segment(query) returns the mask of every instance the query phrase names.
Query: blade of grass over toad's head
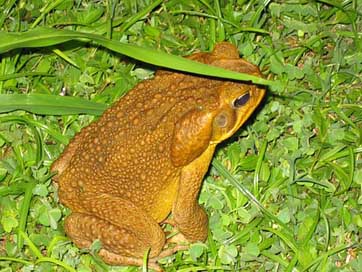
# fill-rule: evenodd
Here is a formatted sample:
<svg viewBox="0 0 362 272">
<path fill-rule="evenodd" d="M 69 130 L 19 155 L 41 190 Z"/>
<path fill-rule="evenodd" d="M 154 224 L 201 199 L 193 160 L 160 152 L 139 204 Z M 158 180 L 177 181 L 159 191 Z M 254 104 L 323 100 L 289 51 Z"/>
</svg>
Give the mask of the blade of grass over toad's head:
<svg viewBox="0 0 362 272">
<path fill-rule="evenodd" d="M 140 47 L 135 45 L 125 44 L 110 40 L 98 35 L 91 34 L 87 35 L 94 41 L 111 50 L 151 64 L 168 68 L 188 72 L 204 75 L 233 79 L 237 80 L 250 81 L 256 84 L 271 85 L 273 82 L 259 77 L 247 74 L 239 73 L 213 66 L 211 66 L 201 63 L 189 60 L 179 56 L 176 56 L 161 52 L 153 49 Z"/>
<path fill-rule="evenodd" d="M 62 30 L 46 28 L 37 28 L 37 29 L 21 33 L 14 33 L 0 32 L 0 39 L 2 42 L 0 45 L 0 54 L 17 48 L 36 47 L 45 47 L 62 43 L 73 40 L 92 41 L 108 49 L 151 64 L 177 70 L 204 75 L 226 78 L 245 81 L 250 81 L 256 84 L 270 85 L 274 82 L 253 75 L 245 74 L 223 69 L 218 67 L 208 65 L 158 51 L 154 49 L 146 48 L 135 45 L 127 44 L 116 41 L 110 40 L 99 35 L 89 33 L 85 33 L 68 30 Z"/>
<path fill-rule="evenodd" d="M 36 29 L 24 32 L 8 33 L 9 32 L 0 31 L 0 37 L 1 41 L 0 48 L 0 54 L 6 52 L 10 51 L 14 49 L 23 48 L 30 48 L 45 47 L 59 44 L 75 39 L 79 38 L 76 32 L 72 34 L 70 31 L 66 31 L 68 35 L 60 35 L 59 30 L 41 27 Z M 84 40 L 88 42 L 88 39 Z"/>
<path fill-rule="evenodd" d="M 33 94 L 26 95 L 18 94 L 0 94 L 0 113 L 13 111 L 18 110 L 23 110 L 37 114 L 50 115 L 58 115 L 81 114 L 81 113 L 86 114 L 100 115 L 106 108 L 106 105 L 86 100 L 81 98 L 75 97 L 57 96 L 53 95 Z"/>
</svg>

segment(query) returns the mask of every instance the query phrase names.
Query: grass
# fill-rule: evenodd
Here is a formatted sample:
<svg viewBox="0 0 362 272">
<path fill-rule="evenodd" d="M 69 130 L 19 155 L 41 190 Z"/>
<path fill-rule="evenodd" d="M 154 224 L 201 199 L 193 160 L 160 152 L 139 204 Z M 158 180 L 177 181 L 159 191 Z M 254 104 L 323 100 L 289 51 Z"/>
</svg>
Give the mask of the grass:
<svg viewBox="0 0 362 272">
<path fill-rule="evenodd" d="M 164 259 L 161 263 L 167 271 L 362 271 L 362 265 L 362 39 L 362 3 L 356 0 L 336 1 L 223 1 L 219 0 L 179 1 L 88 1 L 70 0 L 46 1 L 0 1 L 0 265 L 0 271 L 134 271 L 138 269 L 106 266 L 96 255 L 97 244 L 88 252 L 74 247 L 64 235 L 63 220 L 68 211 L 59 204 L 56 192 L 52 184 L 49 167 L 75 133 L 92 121 L 108 106 L 142 80 L 151 77 L 157 65 L 196 72 L 216 72 L 162 54 L 187 55 L 197 50 L 208 51 L 217 41 L 228 40 L 237 45 L 242 56 L 260 67 L 266 79 L 260 83 L 268 85 L 268 94 L 262 106 L 237 135 L 219 146 L 202 189 L 200 201 L 209 214 L 210 234 L 207 242 L 193 244 L 189 250 Z M 251 79 L 232 73 L 222 75 L 236 79 Z"/>
</svg>

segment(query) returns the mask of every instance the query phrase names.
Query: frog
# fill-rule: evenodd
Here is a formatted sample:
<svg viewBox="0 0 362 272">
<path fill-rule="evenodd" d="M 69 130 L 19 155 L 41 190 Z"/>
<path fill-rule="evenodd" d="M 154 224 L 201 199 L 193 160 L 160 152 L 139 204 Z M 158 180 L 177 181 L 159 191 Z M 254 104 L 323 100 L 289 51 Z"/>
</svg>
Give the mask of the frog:
<svg viewBox="0 0 362 272">
<path fill-rule="evenodd" d="M 141 82 L 104 112 L 99 119 L 79 131 L 51 167 L 51 171 L 55 172 L 54 181 L 57 186 L 59 201 L 71 211 L 64 221 L 64 230 L 73 243 L 80 248 L 89 248 L 96 239 L 102 243 L 98 255 L 108 264 L 142 266 L 144 253 L 148 251 L 149 267 L 157 271 L 162 270 L 158 264 L 159 258 L 172 254 L 190 244 L 199 241 L 204 242 L 208 235 L 208 217 L 204 209 L 198 202 L 198 198 L 204 177 L 207 172 L 217 145 L 237 132 L 262 101 L 266 88 L 251 83 L 197 75 L 183 72 L 159 69 L 152 78 Z M 198 52 L 186 57 L 191 60 L 234 71 L 262 77 L 261 73 L 257 66 L 248 62 L 239 56 L 237 47 L 227 41 L 216 44 L 212 52 Z M 163 225 L 169 222 L 181 239 L 167 239 Z"/>
</svg>

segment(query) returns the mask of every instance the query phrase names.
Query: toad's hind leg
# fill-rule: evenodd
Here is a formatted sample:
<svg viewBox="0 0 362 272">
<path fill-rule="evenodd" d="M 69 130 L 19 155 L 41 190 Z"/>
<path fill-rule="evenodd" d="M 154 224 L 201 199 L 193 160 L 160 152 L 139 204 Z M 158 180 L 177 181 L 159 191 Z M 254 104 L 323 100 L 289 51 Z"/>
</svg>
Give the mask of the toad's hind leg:
<svg viewBox="0 0 362 272">
<path fill-rule="evenodd" d="M 159 255 L 165 243 L 165 236 L 163 231 L 159 225 L 146 213 L 128 201 L 107 195 L 98 195 L 91 198 L 82 198 L 87 200 L 87 213 L 80 212 L 76 212 L 67 217 L 65 223 L 65 228 L 66 232 L 71 239 L 79 248 L 88 248 L 94 240 L 99 239 L 102 244 L 102 248 L 99 253 L 106 263 L 117 265 L 142 265 L 142 258 L 145 252 L 150 248 L 150 259 Z M 158 270 L 156 263 L 149 266 Z"/>
</svg>

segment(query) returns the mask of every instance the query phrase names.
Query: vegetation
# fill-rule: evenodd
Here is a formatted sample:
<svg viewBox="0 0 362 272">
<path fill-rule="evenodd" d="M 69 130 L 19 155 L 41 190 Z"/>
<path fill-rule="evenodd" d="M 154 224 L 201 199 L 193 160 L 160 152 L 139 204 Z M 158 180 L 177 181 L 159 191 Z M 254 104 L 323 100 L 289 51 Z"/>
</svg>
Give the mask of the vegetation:
<svg viewBox="0 0 362 272">
<path fill-rule="evenodd" d="M 187 250 L 161 260 L 165 271 L 362 271 L 362 66 L 362 2 L 358 0 L 273 1 L 263 0 L 201 0 L 197 1 L 127 0 L 122 1 L 40 0 L 0 0 L 0 251 L 0 271 L 137 271 L 134 267 L 109 267 L 97 257 L 97 242 L 90 251 L 77 249 L 63 233 L 63 220 L 68 212 L 58 201 L 49 167 L 75 133 L 95 119 L 107 107 L 142 80 L 151 77 L 157 65 L 207 74 L 220 73 L 164 54 L 187 55 L 198 50 L 208 51 L 219 41 L 227 40 L 237 45 L 242 56 L 260 67 L 266 78 L 257 83 L 268 85 L 268 94 L 263 104 L 239 133 L 219 147 L 200 195 L 200 201 L 209 214 L 210 233 L 207 243 L 195 243 Z M 256 79 L 225 72 L 224 77 L 246 80 Z"/>
</svg>

